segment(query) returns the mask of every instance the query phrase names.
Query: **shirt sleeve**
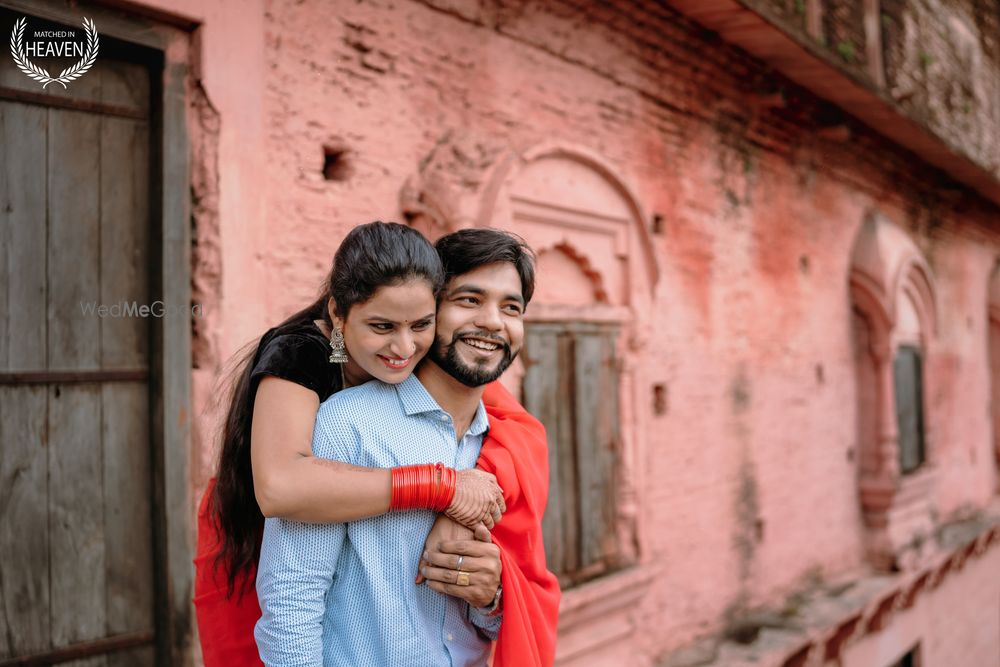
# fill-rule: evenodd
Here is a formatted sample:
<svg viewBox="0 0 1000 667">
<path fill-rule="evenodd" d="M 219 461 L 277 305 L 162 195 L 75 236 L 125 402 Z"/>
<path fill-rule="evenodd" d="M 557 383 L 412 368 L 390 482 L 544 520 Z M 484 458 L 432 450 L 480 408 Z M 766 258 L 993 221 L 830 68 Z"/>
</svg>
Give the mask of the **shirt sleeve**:
<svg viewBox="0 0 1000 667">
<path fill-rule="evenodd" d="M 268 666 L 295 667 L 315 667 L 323 664 L 322 624 L 325 613 L 325 597 L 331 585 L 346 532 L 346 524 L 318 525 L 268 518 L 265 525 L 256 585 L 262 614 L 254 633 L 262 661 Z"/>
<path fill-rule="evenodd" d="M 262 615 L 255 628 L 255 636 L 262 661 L 268 666 L 295 667 L 315 667 L 323 664 L 322 624 L 326 610 L 326 599 L 347 534 L 347 524 L 311 524 L 268 518 L 265 523 L 256 587 Z M 355 432 L 352 428 L 330 428 L 337 420 L 328 420 L 329 411 L 321 409 L 314 431 L 314 451 L 351 463 L 357 447 Z"/>
<path fill-rule="evenodd" d="M 470 623 L 476 628 L 478 633 L 485 639 L 496 642 L 502 622 L 503 614 L 502 610 L 497 616 L 491 616 L 468 604 L 468 612 L 467 616 Z"/>
<path fill-rule="evenodd" d="M 276 336 L 266 343 L 260 354 L 251 374 L 251 380 L 255 385 L 264 377 L 269 375 L 293 382 L 313 391 L 323 400 L 329 393 L 328 386 L 330 382 L 330 365 L 327 358 L 327 352 L 318 340 L 300 334 L 290 333 Z"/>
</svg>

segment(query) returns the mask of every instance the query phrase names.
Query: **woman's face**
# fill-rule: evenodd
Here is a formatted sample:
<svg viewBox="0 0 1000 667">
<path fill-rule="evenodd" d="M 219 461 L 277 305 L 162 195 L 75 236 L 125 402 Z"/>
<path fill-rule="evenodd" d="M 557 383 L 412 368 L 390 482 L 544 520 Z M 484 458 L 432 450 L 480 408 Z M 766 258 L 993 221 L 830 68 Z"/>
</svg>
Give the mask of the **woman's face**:
<svg viewBox="0 0 1000 667">
<path fill-rule="evenodd" d="M 401 283 L 380 287 L 367 302 L 355 304 L 349 311 L 344 321 L 334 316 L 334 321 L 343 333 L 349 361 L 345 367 L 345 377 L 349 384 L 356 385 L 373 378 L 392 384 L 400 383 L 409 376 L 426 353 L 434 341 L 436 302 L 430 284 L 422 278 L 414 278 Z"/>
</svg>

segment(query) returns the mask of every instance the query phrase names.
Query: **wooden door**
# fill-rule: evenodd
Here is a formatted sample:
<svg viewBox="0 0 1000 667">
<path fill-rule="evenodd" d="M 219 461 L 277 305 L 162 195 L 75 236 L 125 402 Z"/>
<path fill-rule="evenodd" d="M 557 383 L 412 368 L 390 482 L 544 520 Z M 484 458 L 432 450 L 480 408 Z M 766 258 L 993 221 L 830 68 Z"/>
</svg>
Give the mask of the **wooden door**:
<svg viewBox="0 0 1000 667">
<path fill-rule="evenodd" d="M 616 534 L 616 480 L 620 449 L 618 388 L 619 370 L 615 355 L 617 327 L 581 322 L 533 323 L 527 327 L 525 346 L 526 370 L 523 384 L 524 406 L 544 423 L 548 434 L 550 482 L 548 504 L 542 523 L 548 567 L 568 586 L 593 578 L 620 566 Z"/>
<path fill-rule="evenodd" d="M 146 665 L 154 663 L 154 583 L 150 411 L 150 317 L 141 317 L 132 307 L 150 304 L 150 68 L 127 61 L 127 53 L 109 41 L 91 70 L 66 88 L 50 84 L 45 90 L 14 68 L 8 56 L 0 67 L 0 520 L 0 664 Z M 9 29 L 13 17 L 4 13 L 1 24 Z"/>
</svg>

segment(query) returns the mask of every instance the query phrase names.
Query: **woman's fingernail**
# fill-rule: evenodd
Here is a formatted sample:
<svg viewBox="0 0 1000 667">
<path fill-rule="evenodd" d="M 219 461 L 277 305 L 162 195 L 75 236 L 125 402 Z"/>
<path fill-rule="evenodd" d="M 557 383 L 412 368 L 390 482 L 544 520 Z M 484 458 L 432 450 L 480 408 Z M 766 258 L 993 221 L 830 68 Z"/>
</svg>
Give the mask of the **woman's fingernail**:
<svg viewBox="0 0 1000 667">
<path fill-rule="evenodd" d="M 425 567 L 421 567 L 420 570 L 421 574 L 426 577 L 426 569 Z"/>
<path fill-rule="evenodd" d="M 429 560 L 428 554 L 427 551 L 424 551 L 422 555 L 422 558 L 425 560 Z"/>
</svg>

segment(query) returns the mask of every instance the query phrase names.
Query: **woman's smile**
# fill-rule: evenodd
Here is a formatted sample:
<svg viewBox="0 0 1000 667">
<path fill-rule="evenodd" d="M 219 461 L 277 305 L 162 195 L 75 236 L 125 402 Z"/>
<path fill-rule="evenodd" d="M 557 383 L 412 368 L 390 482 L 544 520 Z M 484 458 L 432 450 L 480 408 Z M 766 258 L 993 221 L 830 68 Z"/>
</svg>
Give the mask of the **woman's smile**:
<svg viewBox="0 0 1000 667">
<path fill-rule="evenodd" d="M 377 355 L 384 365 L 391 370 L 401 370 L 407 368 L 412 360 L 413 356 L 402 358 L 390 357 L 383 355 Z"/>
</svg>

